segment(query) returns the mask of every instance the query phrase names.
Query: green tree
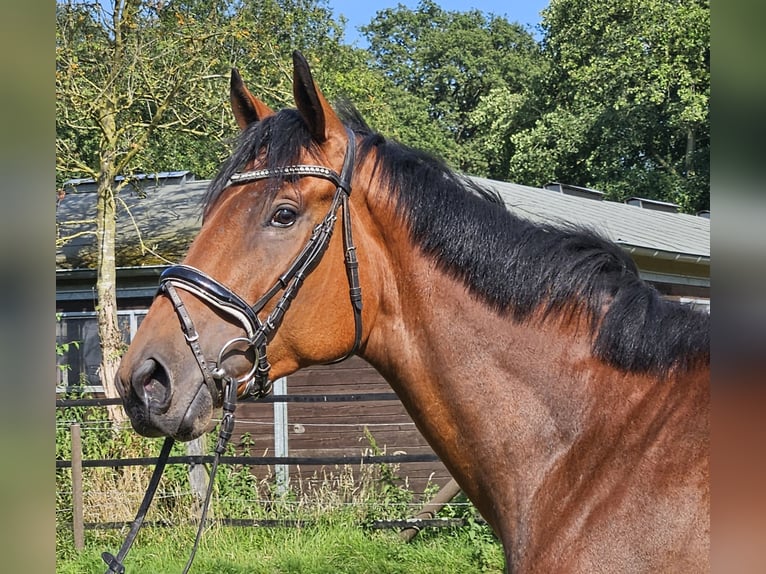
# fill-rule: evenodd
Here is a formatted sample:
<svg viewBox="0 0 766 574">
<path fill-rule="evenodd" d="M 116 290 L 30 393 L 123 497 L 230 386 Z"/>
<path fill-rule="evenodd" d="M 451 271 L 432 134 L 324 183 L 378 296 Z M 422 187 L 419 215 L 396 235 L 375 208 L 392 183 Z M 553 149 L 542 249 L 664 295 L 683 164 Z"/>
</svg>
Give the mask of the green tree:
<svg viewBox="0 0 766 574">
<path fill-rule="evenodd" d="M 709 207 L 709 159 L 710 137 L 708 108 L 710 77 L 709 73 L 710 15 L 708 0 L 553 0 L 543 14 L 544 50 L 551 67 L 537 97 L 541 110 L 533 126 L 509 136 L 515 148 L 508 176 L 519 182 L 538 185 L 554 180 L 602 189 L 612 200 L 634 195 L 671 201 L 680 204 L 684 210 L 693 211 Z"/>
<path fill-rule="evenodd" d="M 504 143 L 491 148 L 487 146 L 486 128 L 493 106 L 513 100 L 531 86 L 542 65 L 540 48 L 531 35 L 518 24 L 513 24 L 502 18 L 475 10 L 464 12 L 445 11 L 431 0 L 422 0 L 415 10 L 400 6 L 379 12 L 370 24 L 361 29 L 369 42 L 375 65 L 398 87 L 425 103 L 428 116 L 438 127 L 441 138 L 428 147 L 439 149 L 450 163 L 460 169 L 474 174 L 498 177 L 505 175 L 511 149 Z M 513 114 L 506 114 L 507 129 L 515 130 L 524 124 L 526 107 L 515 105 Z"/>
</svg>

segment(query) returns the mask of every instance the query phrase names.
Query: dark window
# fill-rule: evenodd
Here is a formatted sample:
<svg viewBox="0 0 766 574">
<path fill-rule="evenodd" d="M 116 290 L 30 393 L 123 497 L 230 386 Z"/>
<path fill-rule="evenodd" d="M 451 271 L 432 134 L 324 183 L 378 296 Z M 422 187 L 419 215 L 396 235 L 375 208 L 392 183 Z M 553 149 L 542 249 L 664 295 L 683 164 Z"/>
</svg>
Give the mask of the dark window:
<svg viewBox="0 0 766 574">
<path fill-rule="evenodd" d="M 101 360 L 101 353 L 98 332 L 96 312 L 66 312 L 57 315 L 56 341 L 58 346 L 67 345 L 62 354 L 57 356 L 56 386 L 59 393 L 73 387 L 89 387 L 85 390 L 95 391 L 102 390 L 98 372 Z M 147 311 L 143 310 L 118 311 L 118 323 L 125 345 L 129 344 Z"/>
</svg>

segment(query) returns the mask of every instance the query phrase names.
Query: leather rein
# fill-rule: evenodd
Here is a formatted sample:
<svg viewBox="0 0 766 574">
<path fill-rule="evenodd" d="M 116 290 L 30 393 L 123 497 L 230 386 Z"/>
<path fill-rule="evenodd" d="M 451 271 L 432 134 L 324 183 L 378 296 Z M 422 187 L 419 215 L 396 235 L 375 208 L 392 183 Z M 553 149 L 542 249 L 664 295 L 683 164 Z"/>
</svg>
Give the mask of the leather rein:
<svg viewBox="0 0 766 574">
<path fill-rule="evenodd" d="M 308 274 L 315 268 L 326 251 L 334 229 L 338 210 L 342 208 L 344 258 L 355 325 L 354 341 L 350 350 L 343 356 L 327 364 L 342 362 L 357 352 L 362 338 L 362 298 L 355 245 L 352 237 L 349 201 L 356 150 L 356 141 L 353 132 L 347 128 L 348 142 L 340 175 L 330 168 L 314 165 L 296 165 L 279 168 L 253 170 L 236 173 L 229 178 L 226 188 L 278 177 L 283 178 L 318 177 L 335 183 L 336 190 L 327 214 L 314 228 L 305 246 L 275 283 L 252 305 L 227 287 L 201 270 L 182 264 L 170 266 L 161 275 L 157 296 L 165 295 L 169 298 L 179 319 L 182 331 L 199 367 L 214 404 L 222 402 L 222 418 L 207 490 L 196 538 L 183 574 L 189 572 L 204 527 L 217 468 L 234 428 L 236 399 L 267 396 L 273 388 L 269 379 L 270 365 L 267 358 L 267 345 L 273 338 L 292 302 Z M 188 292 L 217 310 L 233 318 L 243 326 L 246 336 L 233 338 L 222 345 L 215 361 L 209 361 L 203 353 L 193 321 L 178 293 L 178 289 Z M 126 570 L 122 563 L 138 533 L 157 487 L 174 441 L 167 436 L 144 498 L 128 535 L 116 557 L 105 551 L 102 556 L 108 566 L 106 573 L 122 574 Z M 254 353 L 253 365 L 247 373 L 236 378 L 226 372 L 222 365 L 228 351 L 242 344 Z M 281 290 L 282 295 L 266 318 L 262 321 L 258 315 Z"/>
</svg>

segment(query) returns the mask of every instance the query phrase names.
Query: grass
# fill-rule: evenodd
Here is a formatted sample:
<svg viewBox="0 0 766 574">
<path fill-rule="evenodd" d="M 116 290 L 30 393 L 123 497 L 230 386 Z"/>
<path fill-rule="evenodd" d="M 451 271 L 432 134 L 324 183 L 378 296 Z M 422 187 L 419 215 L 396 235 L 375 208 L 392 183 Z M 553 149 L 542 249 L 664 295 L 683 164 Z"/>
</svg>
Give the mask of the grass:
<svg viewBox="0 0 766 574">
<path fill-rule="evenodd" d="M 251 528 L 214 526 L 205 531 L 191 571 L 196 574 L 274 574 L 278 573 L 323 574 L 396 574 L 503 573 L 503 561 L 501 548 L 484 526 L 473 524 L 458 528 L 447 528 L 422 532 L 410 543 L 403 542 L 395 531 L 366 529 L 331 514 L 313 526 L 297 528 Z M 191 526 L 172 528 L 147 528 L 141 532 L 125 562 L 127 573 L 150 573 L 181 572 L 192 548 L 195 532 Z M 79 552 L 69 547 L 57 560 L 56 572 L 65 574 L 102 573 L 106 568 L 99 554 L 106 549 L 114 554 L 122 543 L 122 532 L 87 532 L 86 548 Z"/>
</svg>

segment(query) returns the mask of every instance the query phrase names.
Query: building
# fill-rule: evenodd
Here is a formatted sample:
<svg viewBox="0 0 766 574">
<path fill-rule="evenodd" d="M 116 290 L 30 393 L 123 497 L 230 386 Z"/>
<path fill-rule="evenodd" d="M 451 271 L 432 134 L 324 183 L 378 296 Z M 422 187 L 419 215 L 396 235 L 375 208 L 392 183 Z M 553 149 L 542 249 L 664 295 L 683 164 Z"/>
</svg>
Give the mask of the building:
<svg viewBox="0 0 766 574">
<path fill-rule="evenodd" d="M 703 217 L 678 213 L 671 205 L 634 198 L 628 203 L 605 202 L 601 191 L 557 183 L 537 188 L 476 178 L 479 183 L 495 190 L 513 213 L 537 221 L 574 223 L 594 228 L 622 246 L 633 257 L 643 277 L 666 296 L 704 308 L 710 308 L 710 216 Z M 160 176 L 137 178 L 120 194 L 124 205 L 118 219 L 118 302 L 126 341 L 130 340 L 152 301 L 160 274 L 166 265 L 179 262 L 200 226 L 202 201 L 209 181 L 197 181 L 189 172 L 169 172 Z M 366 449 L 380 448 L 389 453 L 427 454 L 431 451 L 398 400 L 390 396 L 373 401 L 323 404 L 319 402 L 267 404 L 245 403 L 238 408 L 238 433 L 249 432 L 252 442 L 251 453 L 274 452 L 275 442 L 285 441 L 292 456 L 358 454 Z M 98 379 L 96 371 L 100 359 L 95 320 L 95 255 L 92 219 L 95 215 L 95 189 L 90 181 L 69 182 L 57 205 L 58 237 L 73 236 L 56 251 L 56 281 L 59 341 L 78 340 L 80 346 L 59 359 L 72 368 L 61 372 L 58 385 L 62 389 L 82 382 L 97 391 Z M 286 384 L 289 395 L 391 393 L 390 388 L 372 367 L 356 357 L 340 365 L 311 367 L 290 377 Z M 440 485 L 450 478 L 440 462 L 408 463 L 401 473 L 409 478 L 416 491 L 423 488 L 430 477 Z"/>
</svg>

